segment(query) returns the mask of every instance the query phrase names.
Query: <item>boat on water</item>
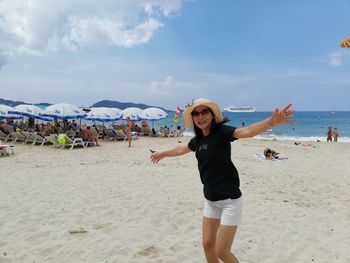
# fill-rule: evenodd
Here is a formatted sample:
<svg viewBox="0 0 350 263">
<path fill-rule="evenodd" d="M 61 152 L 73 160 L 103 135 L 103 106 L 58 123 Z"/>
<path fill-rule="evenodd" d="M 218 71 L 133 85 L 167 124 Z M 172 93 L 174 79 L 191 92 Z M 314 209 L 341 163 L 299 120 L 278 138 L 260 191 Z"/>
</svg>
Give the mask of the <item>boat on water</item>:
<svg viewBox="0 0 350 263">
<path fill-rule="evenodd" d="M 228 106 L 224 108 L 224 111 L 229 112 L 256 112 L 256 108 L 251 106 L 243 105 L 245 106 Z"/>
</svg>

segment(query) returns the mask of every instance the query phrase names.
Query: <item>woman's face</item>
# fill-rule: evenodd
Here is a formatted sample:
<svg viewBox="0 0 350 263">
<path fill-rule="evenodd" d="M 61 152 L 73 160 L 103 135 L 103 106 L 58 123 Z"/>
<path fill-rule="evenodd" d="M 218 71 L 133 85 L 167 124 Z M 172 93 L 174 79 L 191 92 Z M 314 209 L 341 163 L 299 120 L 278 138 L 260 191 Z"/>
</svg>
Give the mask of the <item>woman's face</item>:
<svg viewBox="0 0 350 263">
<path fill-rule="evenodd" d="M 195 125 L 199 128 L 203 130 L 209 130 L 211 125 L 211 123 L 214 117 L 209 108 L 205 106 L 197 106 L 192 112 L 192 117 Z"/>
</svg>

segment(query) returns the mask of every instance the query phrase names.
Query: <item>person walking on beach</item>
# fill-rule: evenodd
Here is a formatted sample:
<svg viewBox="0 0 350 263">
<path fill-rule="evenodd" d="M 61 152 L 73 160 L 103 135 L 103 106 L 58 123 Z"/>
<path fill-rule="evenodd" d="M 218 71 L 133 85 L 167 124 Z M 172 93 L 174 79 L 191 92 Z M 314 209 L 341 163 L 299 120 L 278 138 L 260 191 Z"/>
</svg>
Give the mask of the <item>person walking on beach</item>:
<svg viewBox="0 0 350 263">
<path fill-rule="evenodd" d="M 332 132 L 332 127 L 328 127 L 327 136 L 327 142 L 332 142 L 332 135 L 333 137 Z"/>
<path fill-rule="evenodd" d="M 337 142 L 338 140 L 339 134 L 337 129 L 336 126 L 333 130 L 333 142 Z"/>
<path fill-rule="evenodd" d="M 131 133 L 133 124 L 129 116 L 126 118 L 127 124 L 125 130 L 126 135 L 128 140 L 128 147 L 131 147 Z"/>
<path fill-rule="evenodd" d="M 238 172 L 231 159 L 231 142 L 240 138 L 248 138 L 253 137 L 266 131 L 277 125 L 288 124 L 295 124 L 290 121 L 295 111 L 290 109 L 292 105 L 288 104 L 283 110 L 277 109 L 273 112 L 272 116 L 260 122 L 255 123 L 249 126 L 237 128 L 235 127 L 224 125 L 228 120 L 224 118 L 218 104 L 206 99 L 197 99 L 192 105 L 188 105 L 183 115 L 184 124 L 186 128 L 193 128 L 195 133 L 195 137 L 191 139 L 188 145 L 182 146 L 166 151 L 152 153 L 150 157 L 152 163 L 157 163 L 164 158 L 183 155 L 193 151 L 197 157 L 199 171 L 204 193 L 204 202 L 202 228 L 202 241 L 205 254 L 208 263 L 218 263 L 218 258 L 225 263 L 239 263 L 238 259 L 232 254 L 231 249 L 238 226 L 241 222 L 242 206 L 242 194 L 240 190 L 240 184 Z"/>
</svg>

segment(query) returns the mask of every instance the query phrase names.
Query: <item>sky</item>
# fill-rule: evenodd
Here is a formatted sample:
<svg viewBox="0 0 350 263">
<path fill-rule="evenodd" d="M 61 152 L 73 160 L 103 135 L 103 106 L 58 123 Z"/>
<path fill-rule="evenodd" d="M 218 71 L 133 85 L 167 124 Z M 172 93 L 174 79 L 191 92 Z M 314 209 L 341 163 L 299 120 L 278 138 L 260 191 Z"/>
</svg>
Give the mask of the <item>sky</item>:
<svg viewBox="0 0 350 263">
<path fill-rule="evenodd" d="M 319 110 L 350 110 L 350 49 L 340 48 L 340 42 L 350 36 L 349 16 L 350 12 L 350 0 L 279 0 L 219 0 L 64 0 L 0 0 L 0 98 L 36 103 L 42 102 L 55 103 L 63 102 L 87 106 L 104 99 L 148 104 L 174 110 L 177 105 L 181 107 L 195 99 L 204 97 L 217 102 L 223 107 L 230 105 L 253 105 L 259 111 L 270 111 L 291 102 L 298 111 Z"/>
</svg>

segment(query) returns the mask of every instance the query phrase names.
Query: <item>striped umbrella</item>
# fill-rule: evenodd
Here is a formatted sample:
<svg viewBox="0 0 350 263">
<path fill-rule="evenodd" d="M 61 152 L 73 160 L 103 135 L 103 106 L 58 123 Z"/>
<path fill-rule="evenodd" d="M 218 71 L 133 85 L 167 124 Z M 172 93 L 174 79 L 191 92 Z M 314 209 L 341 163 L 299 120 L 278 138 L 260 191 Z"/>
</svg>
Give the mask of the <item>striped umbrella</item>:
<svg viewBox="0 0 350 263">
<path fill-rule="evenodd" d="M 340 46 L 343 48 L 350 48 L 350 37 L 346 38 L 345 40 L 341 42 Z"/>
</svg>

